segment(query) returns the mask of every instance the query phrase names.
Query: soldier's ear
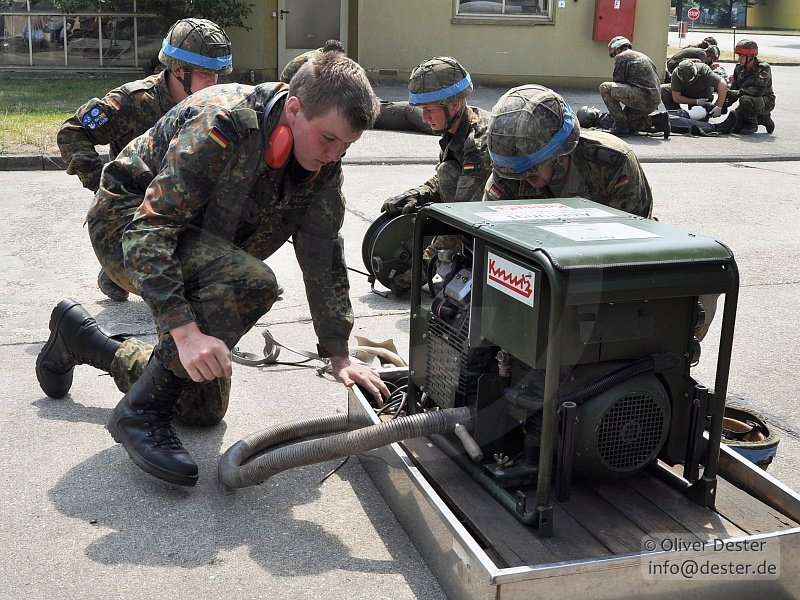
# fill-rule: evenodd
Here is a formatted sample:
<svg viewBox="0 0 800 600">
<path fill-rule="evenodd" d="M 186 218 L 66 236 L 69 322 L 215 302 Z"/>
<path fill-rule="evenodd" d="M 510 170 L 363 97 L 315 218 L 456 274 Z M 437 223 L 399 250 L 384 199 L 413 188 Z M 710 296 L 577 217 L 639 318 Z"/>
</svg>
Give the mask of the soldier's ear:
<svg viewBox="0 0 800 600">
<path fill-rule="evenodd" d="M 297 96 L 289 96 L 286 100 L 284 105 L 286 120 L 289 126 L 293 127 L 297 119 L 299 114 L 302 110 L 302 104 Z"/>
</svg>

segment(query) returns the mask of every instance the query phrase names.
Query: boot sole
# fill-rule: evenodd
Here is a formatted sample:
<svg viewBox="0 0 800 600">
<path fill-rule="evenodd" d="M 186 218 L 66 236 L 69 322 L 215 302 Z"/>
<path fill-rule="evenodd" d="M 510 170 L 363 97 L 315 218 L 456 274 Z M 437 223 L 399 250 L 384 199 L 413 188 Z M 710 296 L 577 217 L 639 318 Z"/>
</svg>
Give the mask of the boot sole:
<svg viewBox="0 0 800 600">
<path fill-rule="evenodd" d="M 116 424 L 117 418 L 116 409 L 115 409 L 106 425 L 106 429 L 111 435 L 115 442 L 122 444 L 134 464 L 147 473 L 152 476 L 172 484 L 190 487 L 196 485 L 199 475 L 190 476 L 177 474 L 166 470 L 148 461 L 133 449 L 130 444 L 130 440 Z"/>
<path fill-rule="evenodd" d="M 55 345 L 59 334 L 60 324 L 63 319 L 70 310 L 80 304 L 72 299 L 66 299 L 59 302 L 53 311 L 49 322 L 50 336 L 37 357 L 36 362 L 36 375 L 41 388 L 48 397 L 55 399 L 59 399 L 63 398 L 68 394 L 73 382 L 73 370 L 71 369 L 66 373 L 56 373 L 65 377 L 66 385 L 66 389 L 47 389 L 43 382 L 44 370 L 43 364 L 43 359 Z"/>
</svg>

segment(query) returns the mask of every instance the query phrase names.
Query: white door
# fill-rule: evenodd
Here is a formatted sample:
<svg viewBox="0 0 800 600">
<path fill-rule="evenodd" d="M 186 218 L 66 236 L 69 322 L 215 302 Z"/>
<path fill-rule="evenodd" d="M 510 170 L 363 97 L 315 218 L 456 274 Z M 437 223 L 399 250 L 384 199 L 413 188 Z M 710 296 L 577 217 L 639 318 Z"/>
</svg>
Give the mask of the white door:
<svg viewBox="0 0 800 600">
<path fill-rule="evenodd" d="M 329 39 L 339 39 L 347 49 L 348 0 L 278 0 L 278 74 L 282 71 L 285 65 L 292 59 L 307 51 L 319 48 Z"/>
</svg>

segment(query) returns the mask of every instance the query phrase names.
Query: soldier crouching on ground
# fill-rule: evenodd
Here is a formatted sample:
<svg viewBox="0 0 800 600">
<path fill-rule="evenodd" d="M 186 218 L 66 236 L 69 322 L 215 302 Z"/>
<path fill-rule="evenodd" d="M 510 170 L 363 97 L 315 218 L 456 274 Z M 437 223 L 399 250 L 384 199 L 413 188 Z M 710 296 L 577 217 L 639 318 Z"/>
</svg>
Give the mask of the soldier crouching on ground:
<svg viewBox="0 0 800 600">
<path fill-rule="evenodd" d="M 771 134 L 775 127 L 771 114 L 775 107 L 775 97 L 772 87 L 771 65 L 758 59 L 758 47 L 755 41 L 744 39 L 737 43 L 734 51 L 738 58 L 738 63 L 729 79 L 730 89 L 728 96 L 728 103 L 732 104 L 738 100 L 738 105 L 729 117 L 733 122 L 731 126 L 731 132 L 746 135 L 755 133 L 760 125 L 764 126 L 767 132 Z"/>
<path fill-rule="evenodd" d="M 125 395 L 113 411 L 106 427 L 139 467 L 154 476 L 178 485 L 195 485 L 199 469 L 177 437 L 171 423 L 175 416 L 210 425 L 223 418 L 227 405 L 227 381 L 232 375 L 231 348 L 273 305 L 279 288 L 272 270 L 263 262 L 291 237 L 303 276 L 321 357 L 330 357 L 334 377 L 347 386 L 358 384 L 379 402 L 389 391 L 372 368 L 350 362 L 347 345 L 353 322 L 343 244 L 339 233 L 345 213 L 341 156 L 373 123 L 379 107 L 364 70 L 341 53 L 327 53 L 301 68 L 290 84 L 266 83 L 255 87 L 236 84 L 216 86 L 194 94 L 172 110 L 147 133 L 131 142 L 104 170 L 100 187 L 87 219 L 92 244 L 103 268 L 122 287 L 141 296 L 153 313 L 159 340 L 148 359 L 143 344 L 109 337 L 77 302 L 65 299 L 54 308 L 50 323 L 51 335 L 35 362 L 38 381 L 48 397 L 61 398 L 70 390 L 74 365 L 85 363 L 111 373 Z"/>
<path fill-rule="evenodd" d="M 101 99 L 94 98 L 78 109 L 75 115 L 63 123 L 57 135 L 57 143 L 69 175 L 77 175 L 85 188 L 95 193 L 98 189 L 104 164 L 95 147 L 108 144 L 111 161 L 130 141 L 143 133 L 176 104 L 192 93 L 217 83 L 218 75 L 232 72 L 231 44 L 223 29 L 211 21 L 200 19 L 181 19 L 171 27 L 162 43 L 157 60 L 167 68 L 162 72 L 111 90 Z M 101 270 L 98 276 L 98 287 L 108 298 L 123 302 L 128 296 L 128 291 L 120 287 Z"/>
<path fill-rule="evenodd" d="M 650 114 L 657 110 L 660 100 L 660 86 L 656 67 L 648 56 L 633 49 L 631 42 L 623 36 L 616 36 L 608 44 L 609 57 L 614 58 L 613 81 L 602 83 L 599 88 L 600 95 L 613 119 L 613 125 L 609 132 L 618 136 L 625 136 L 638 131 L 649 131 L 653 126 L 659 131 L 665 131 L 665 139 L 669 136 L 667 116 L 657 112 L 657 117 Z"/>
<path fill-rule="evenodd" d="M 380 210 L 390 214 L 407 214 L 427 203 L 480 201 L 484 186 L 492 171 L 485 138 L 489 115 L 486 110 L 466 104 L 473 89 L 471 77 L 464 67 L 452 57 L 437 57 L 421 62 L 411 73 L 408 86 L 409 94 L 409 105 L 420 108 L 424 121 L 430 125 L 434 133 L 441 135 L 439 161 L 434 175 L 425 183 L 386 200 Z M 426 263 L 440 250 L 450 248 L 457 242 L 458 236 L 438 236 L 426 250 L 424 259 Z M 411 288 L 411 270 L 392 277 L 392 291 L 401 296 Z"/>
<path fill-rule="evenodd" d="M 652 193 L 640 163 L 631 149 L 625 142 L 608 133 L 600 131 L 583 131 L 569 106 L 559 94 L 545 87 L 531 84 L 511 89 L 503 95 L 493 108 L 488 133 L 488 146 L 494 172 L 486 185 L 485 200 L 534 199 L 568 197 L 581 197 L 649 219 L 652 214 Z"/>
</svg>

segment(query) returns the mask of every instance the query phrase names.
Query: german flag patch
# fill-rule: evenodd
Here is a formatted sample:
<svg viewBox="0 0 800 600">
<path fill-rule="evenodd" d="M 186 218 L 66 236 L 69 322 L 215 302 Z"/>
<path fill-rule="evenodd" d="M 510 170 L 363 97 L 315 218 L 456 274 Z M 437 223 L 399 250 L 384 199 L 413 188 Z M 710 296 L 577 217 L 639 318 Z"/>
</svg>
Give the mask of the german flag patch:
<svg viewBox="0 0 800 600">
<path fill-rule="evenodd" d="M 229 139 L 216 128 L 212 128 L 209 134 L 209 137 L 224 149 L 227 148 L 230 143 Z"/>
<path fill-rule="evenodd" d="M 497 184 L 493 183 L 488 190 L 488 194 L 495 199 L 500 199 L 503 195 L 503 191 Z"/>
<path fill-rule="evenodd" d="M 475 169 L 476 167 L 475 163 L 469 162 L 463 164 L 463 171 L 471 171 Z"/>
<path fill-rule="evenodd" d="M 627 175 L 623 175 L 616 181 L 615 186 L 617 188 L 621 187 L 625 185 L 629 182 L 629 178 Z"/>
<path fill-rule="evenodd" d="M 123 107 L 122 106 L 119 101 L 115 98 L 112 97 L 108 99 L 108 102 L 114 109 L 119 110 Z"/>
</svg>

